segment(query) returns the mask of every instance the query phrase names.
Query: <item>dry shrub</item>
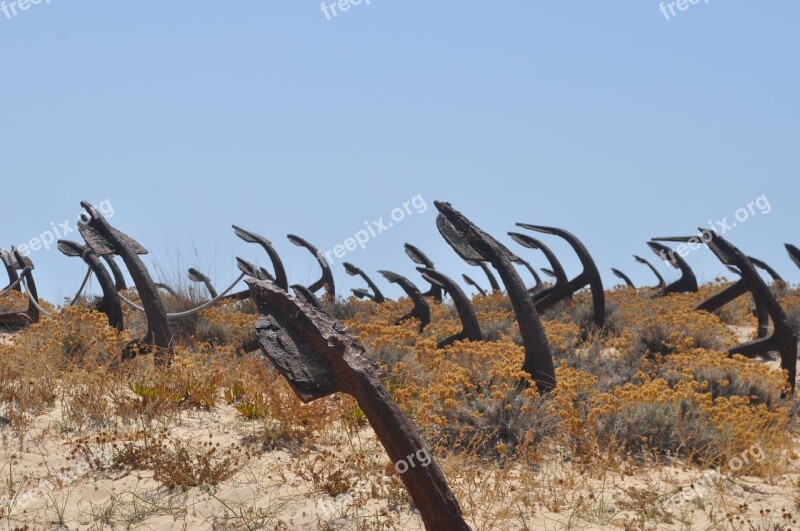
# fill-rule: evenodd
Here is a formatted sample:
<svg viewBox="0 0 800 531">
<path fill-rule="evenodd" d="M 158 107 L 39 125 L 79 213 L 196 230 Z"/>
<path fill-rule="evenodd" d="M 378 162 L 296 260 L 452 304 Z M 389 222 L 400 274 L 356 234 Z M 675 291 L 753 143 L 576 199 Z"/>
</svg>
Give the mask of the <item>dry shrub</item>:
<svg viewBox="0 0 800 531">
<path fill-rule="evenodd" d="M 587 421 L 594 427 L 599 443 L 620 447 L 624 452 L 637 453 L 644 451 L 688 457 L 704 465 L 719 465 L 758 444 L 769 455 L 778 460 L 790 441 L 787 429 L 789 419 L 788 408 L 781 406 L 770 409 L 766 404 L 753 404 L 748 398 L 740 396 L 714 397 L 708 391 L 709 383 L 695 380 L 690 370 L 686 370 L 683 379 L 672 385 L 664 379 L 641 374 L 639 384 L 630 383 L 596 397 Z M 753 463 L 750 472 L 758 465 Z"/>
<path fill-rule="evenodd" d="M 413 370 L 408 366 L 395 367 L 396 374 L 409 376 L 394 391 L 395 397 L 405 410 L 412 413 L 430 440 L 440 446 L 456 452 L 476 452 L 481 455 L 528 455 L 529 451 L 536 453 L 536 446 L 547 437 L 556 433 L 559 428 L 559 419 L 548 400 L 538 395 L 529 375 L 520 370 L 523 357 L 522 349 L 511 342 L 458 342 L 444 349 L 436 349 L 433 342 L 428 340 L 417 345 L 418 368 Z"/>
<path fill-rule="evenodd" d="M 93 470 L 142 471 L 152 471 L 153 478 L 168 489 L 179 488 L 183 490 L 204 485 L 216 485 L 230 477 L 238 466 L 242 457 L 241 447 L 233 445 L 223 449 L 210 438 L 197 447 L 177 438 L 169 438 L 168 429 L 164 428 L 153 435 L 146 431 L 126 432 L 101 432 L 94 437 L 79 438 L 73 442 L 70 458 L 75 461 L 85 461 Z"/>
<path fill-rule="evenodd" d="M 260 429 L 251 441 L 272 448 L 293 440 L 303 440 L 329 429 L 336 418 L 340 417 L 342 400 L 337 397 L 324 398 L 307 404 L 302 404 L 284 378 L 271 367 L 262 356 L 243 358 L 236 372 L 228 372 L 222 383 L 224 396 L 229 405 L 235 408 L 245 419 L 258 422 Z"/>
<path fill-rule="evenodd" d="M 106 373 L 111 365 L 117 362 L 124 347 L 131 340 L 126 333 L 119 333 L 107 325 L 107 318 L 103 314 L 71 306 L 13 335 L 13 342 L 0 344 L 0 401 L 6 408 L 6 416 L 12 424 L 21 429 L 31 421 L 33 416 L 53 407 L 59 395 L 62 376 L 74 374 L 79 381 L 79 374 Z M 86 395 L 87 389 L 79 387 L 74 391 Z M 74 377 L 68 384 L 77 382 Z"/>
<path fill-rule="evenodd" d="M 196 329 L 196 339 L 216 345 L 227 345 L 240 346 L 254 339 L 255 335 L 254 327 L 257 317 L 253 315 L 252 301 L 238 301 L 236 302 L 225 302 L 211 307 L 200 312 Z"/>
</svg>

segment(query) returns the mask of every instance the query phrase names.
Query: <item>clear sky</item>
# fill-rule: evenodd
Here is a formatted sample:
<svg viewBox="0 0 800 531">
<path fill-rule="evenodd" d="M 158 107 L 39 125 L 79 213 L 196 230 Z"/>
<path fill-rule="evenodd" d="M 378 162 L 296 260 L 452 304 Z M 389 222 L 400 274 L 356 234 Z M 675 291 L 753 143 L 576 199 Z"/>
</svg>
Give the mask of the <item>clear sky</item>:
<svg viewBox="0 0 800 531">
<path fill-rule="evenodd" d="M 236 276 L 234 256 L 269 264 L 261 250 L 234 237 L 233 223 L 270 237 L 283 258 L 292 283 L 308 283 L 319 276 L 312 257 L 284 237 L 293 232 L 327 251 L 381 217 L 388 226 L 392 210 L 420 194 L 428 209 L 419 208 L 344 257 L 377 277 L 377 269 L 392 269 L 423 285 L 401 246 L 415 242 L 445 273 L 457 278 L 465 271 L 485 285 L 481 272 L 462 263 L 436 232 L 433 200 L 446 200 L 539 267 L 547 265 L 540 253 L 519 248 L 504 235 L 518 222 L 560 226 L 577 234 L 591 250 L 608 286 L 617 283 L 609 267 L 621 268 L 639 285 L 654 282 L 648 270 L 631 259 L 634 253 L 655 259 L 644 244 L 652 236 L 688 233 L 725 217 L 730 225 L 737 210 L 761 197 L 763 206 L 725 235 L 749 254 L 766 260 L 789 280 L 800 282 L 800 270 L 790 262 L 782 243 L 800 244 L 800 132 L 799 3 L 786 0 L 770 3 L 711 0 L 660 11 L 655 0 L 621 0 L 613 2 L 474 2 L 371 0 L 342 11 L 305 0 L 217 2 L 73 2 L 50 0 L 22 7 L 7 0 L 0 16 L 0 170 L 1 179 L 0 246 L 21 245 L 80 213 L 79 200 L 109 201 L 115 213 L 110 222 L 152 250 L 146 260 L 171 277 L 193 265 L 208 273 L 220 288 Z M 32 252 L 41 293 L 49 299 L 70 295 L 80 283 L 84 264 L 53 249 Z M 710 280 L 725 269 L 703 248 L 687 256 L 701 280 Z M 567 246 L 547 236 L 571 274 L 579 268 Z M 362 283 L 345 275 L 338 258 L 333 265 L 341 294 Z M 660 262 L 657 266 L 672 279 L 677 275 Z"/>
</svg>

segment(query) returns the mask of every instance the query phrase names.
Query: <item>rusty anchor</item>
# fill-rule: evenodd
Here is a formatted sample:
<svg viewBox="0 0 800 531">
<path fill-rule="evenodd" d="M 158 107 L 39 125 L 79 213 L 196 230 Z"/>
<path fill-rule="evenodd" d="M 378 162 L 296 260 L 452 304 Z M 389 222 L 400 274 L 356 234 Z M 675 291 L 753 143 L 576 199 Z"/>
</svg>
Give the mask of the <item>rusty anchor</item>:
<svg viewBox="0 0 800 531">
<path fill-rule="evenodd" d="M 710 241 L 705 242 L 723 264 L 736 267 L 741 273 L 742 277 L 739 283 L 748 287 L 754 298 L 760 301 L 766 309 L 773 324 L 773 331 L 772 335 L 732 347 L 728 351 L 730 355 L 739 354 L 748 357 L 763 356 L 770 352 L 779 352 L 781 359 L 781 369 L 788 371 L 788 379 L 792 392 L 794 392 L 796 381 L 797 360 L 799 335 L 798 331 L 794 330 L 787 316 L 773 292 L 757 272 L 755 267 L 743 252 L 716 233 L 712 233 Z"/>
<path fill-rule="evenodd" d="M 96 310 L 106 315 L 110 326 L 120 331 L 124 329 L 124 320 L 119 293 L 111 276 L 97 255 L 91 248 L 69 240 L 58 240 L 58 249 L 62 254 L 72 257 L 79 257 L 87 264 L 99 283 L 103 294 L 101 301 L 94 306 Z"/>
<path fill-rule="evenodd" d="M 407 242 L 404 246 L 405 253 L 411 258 L 411 260 L 415 263 L 428 269 L 434 270 L 435 268 L 433 262 L 419 249 L 415 246 Z M 433 297 L 436 302 L 442 302 L 442 289 L 438 284 L 431 283 L 431 288 L 426 292 L 422 295 Z"/>
<path fill-rule="evenodd" d="M 557 236 L 568 242 L 578 256 L 583 268 L 582 272 L 565 284 L 557 285 L 550 291 L 541 293 L 535 297 L 536 310 L 542 312 L 566 298 L 573 295 L 579 290 L 588 286 L 592 295 L 594 325 L 599 328 L 603 327 L 605 320 L 605 300 L 602 281 L 598 270 L 589 252 L 580 240 L 570 232 L 559 228 L 520 223 L 517 226 L 538 232 Z"/>
<path fill-rule="evenodd" d="M 662 289 L 667 285 L 663 277 L 657 269 L 647 260 L 637 255 L 633 255 L 634 259 L 639 263 L 647 266 L 653 273 L 657 277 L 658 283 L 654 289 Z"/>
<path fill-rule="evenodd" d="M 437 344 L 437 348 L 443 348 L 457 341 L 465 340 L 474 341 L 481 341 L 483 338 L 477 318 L 469 299 L 457 283 L 453 280 L 435 269 L 420 267 L 419 270 L 425 280 L 443 289 L 452 299 L 455 306 L 462 325 L 461 331 L 441 341 Z"/>
<path fill-rule="evenodd" d="M 478 291 L 480 295 L 485 296 L 487 295 L 486 291 L 482 288 L 471 278 L 465 274 L 462 274 L 462 277 L 465 282 L 466 283 L 474 288 Z"/>
<path fill-rule="evenodd" d="M 660 289 L 655 295 L 659 297 L 673 293 L 698 292 L 698 284 L 694 273 L 689 265 L 681 256 L 664 244 L 660 243 L 662 241 L 684 241 L 683 237 L 676 240 L 673 238 L 654 238 L 646 243 L 653 252 L 674 268 L 681 270 L 681 277 L 674 282 Z"/>
<path fill-rule="evenodd" d="M 436 220 L 437 228 L 445 240 L 461 258 L 470 263 L 490 262 L 500 275 L 514 309 L 525 352 L 522 369 L 530 375 L 540 393 L 547 393 L 556 387 L 556 382 L 552 353 L 544 330 L 533 302 L 519 274 L 512 264 L 513 253 L 491 236 L 483 231 L 448 203 L 437 201 L 433 202 L 440 213 Z"/>
<path fill-rule="evenodd" d="M 558 288 L 562 287 L 568 283 L 568 278 L 563 267 L 553 251 L 545 244 L 541 241 L 529 235 L 515 232 L 509 232 L 508 235 L 516 242 L 522 246 L 531 249 L 540 250 L 545 256 L 551 268 L 542 268 L 542 271 L 547 275 L 555 279 L 555 285 L 551 286 L 543 286 L 537 290 L 529 290 L 530 294 L 536 297 L 543 297 Z"/>
<path fill-rule="evenodd" d="M 259 245 L 265 250 L 269 257 L 273 267 L 274 275 L 276 284 L 283 290 L 288 291 L 289 287 L 288 280 L 284 267 L 279 255 L 270 241 L 262 236 L 233 225 L 234 230 L 236 235 L 243 240 L 249 243 L 255 243 Z"/>
<path fill-rule="evenodd" d="M 157 288 L 146 267 L 138 255 L 147 254 L 147 250 L 130 237 L 111 226 L 101 214 L 88 202 L 82 200 L 81 205 L 86 211 L 78 222 L 78 229 L 88 246 L 97 256 L 118 255 L 124 262 L 139 294 L 148 324 L 148 329 L 141 342 L 146 348 L 154 348 L 154 360 L 157 365 L 170 364 L 172 360 L 171 333 L 166 310 Z"/>
<path fill-rule="evenodd" d="M 615 268 L 611 268 L 612 271 L 614 275 L 624 281 L 627 286 L 635 289 L 635 286 L 629 277 L 621 271 Z"/>
<path fill-rule="evenodd" d="M 792 261 L 800 268 L 800 250 L 795 246 L 791 244 L 785 243 L 785 247 Z"/>
<path fill-rule="evenodd" d="M 194 268 L 188 268 L 188 277 L 191 282 L 199 283 L 203 283 L 211 298 L 216 298 L 218 295 L 209 277 L 204 274 L 198 270 Z"/>
<path fill-rule="evenodd" d="M 429 305 L 418 288 L 410 280 L 403 276 L 387 270 L 382 270 L 378 272 L 391 283 L 399 285 L 413 303 L 413 307 L 411 311 L 399 319 L 396 323 L 397 324 L 410 318 L 415 318 L 420 321 L 419 332 L 423 332 L 425 327 L 430 323 L 430 309 Z"/>
<path fill-rule="evenodd" d="M 414 456 L 430 456 L 417 430 L 380 382 L 375 366 L 367 359 L 365 349 L 338 321 L 301 301 L 292 299 L 278 287 L 262 281 L 247 280 L 254 300 L 261 316 L 256 324 L 257 337 L 262 351 L 287 380 L 301 401 L 307 403 L 337 392 L 347 393 L 354 397 L 398 471 L 405 469 L 400 475 L 428 531 L 458 531 L 471 529 L 464 520 L 458 503 L 448 486 L 444 475 L 432 456 L 427 466 L 413 462 Z"/>
<path fill-rule="evenodd" d="M 328 298 L 332 301 L 336 298 L 335 288 L 332 270 L 324 256 L 317 248 L 299 236 L 289 234 L 287 238 L 295 245 L 306 248 L 316 259 L 322 270 L 322 275 L 320 279 L 308 286 L 308 290 L 315 293 L 324 287 L 326 291 L 324 296 Z"/>
<path fill-rule="evenodd" d="M 385 298 L 384 296 L 378 287 L 364 271 L 350 263 L 344 261 L 343 266 L 346 272 L 350 276 L 360 276 L 368 285 L 372 292 L 361 289 L 354 289 L 352 290 L 355 295 L 360 298 L 367 298 L 379 304 L 385 302 Z"/>
</svg>

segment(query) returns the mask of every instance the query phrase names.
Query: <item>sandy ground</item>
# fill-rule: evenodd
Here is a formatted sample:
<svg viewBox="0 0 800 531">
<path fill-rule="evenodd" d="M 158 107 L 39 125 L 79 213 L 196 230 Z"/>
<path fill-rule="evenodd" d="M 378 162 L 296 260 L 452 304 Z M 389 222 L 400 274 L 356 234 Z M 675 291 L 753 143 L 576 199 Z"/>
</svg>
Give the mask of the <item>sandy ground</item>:
<svg viewBox="0 0 800 531">
<path fill-rule="evenodd" d="M 335 428 L 308 448 L 290 447 L 271 449 L 250 445 L 257 426 L 241 417 L 235 409 L 223 403 L 208 411 L 185 411 L 168 421 L 168 437 L 200 448 L 210 442 L 222 448 L 234 446 L 247 453 L 233 476 L 217 485 L 169 490 L 153 479 L 151 472 L 93 471 L 85 457 L 73 461 L 68 457 L 79 435 L 66 428 L 60 405 L 33 420 L 33 426 L 22 438 L 0 414 L 0 512 L 2 529 L 56 529 L 97 530 L 101 529 L 192 530 L 277 529 L 418 530 L 423 528 L 396 475 L 391 475 L 391 464 L 369 426 L 354 434 Z M 728 476 L 723 468 L 717 471 L 665 466 L 609 472 L 601 476 L 585 477 L 567 460 L 551 460 L 536 467 L 533 483 L 517 482 L 514 467 L 500 482 L 455 460 L 439 460 L 472 528 L 477 530 L 548 529 L 692 529 L 769 530 L 800 529 L 794 513 L 800 509 L 800 474 L 787 472 L 769 480 Z M 334 497 L 320 487 L 319 471 L 335 467 L 347 471 L 355 461 L 371 464 L 366 469 L 388 471 L 354 476 L 344 493 Z M 652 502 L 653 492 L 674 501 L 666 512 L 657 511 Z M 751 331 L 743 328 L 740 339 L 748 339 Z M 9 340 L 0 333 L 0 342 Z"/>
<path fill-rule="evenodd" d="M 73 434 L 60 432 L 61 412 L 58 408 L 36 419 L 36 425 L 21 445 L 9 426 L 1 427 L 2 447 L 0 451 L 0 495 L 7 512 L 2 526 L 8 529 L 88 529 L 354 529 L 422 529 L 418 516 L 410 509 L 396 477 L 377 474 L 359 479 L 347 493 L 333 497 L 322 491 L 307 473 L 310 463 L 330 463 L 358 455 L 379 462 L 388 461 L 369 428 L 355 434 L 332 432 L 329 448 L 323 443 L 306 454 L 289 449 L 255 451 L 231 478 L 215 486 L 170 491 L 153 480 L 150 472 L 96 472 L 84 460 L 68 461 Z M 548 463 L 538 473 L 542 477 L 527 509 L 510 507 L 521 498 L 506 495 L 518 486 L 475 484 L 474 477 L 461 477 L 457 465 L 444 460 L 444 468 L 474 529 L 788 529 L 780 512 L 797 510 L 799 475 L 789 473 L 768 483 L 754 478 L 727 478 L 717 472 L 664 467 L 596 478 L 580 478 L 567 463 Z M 223 447 L 246 441 L 254 428 L 230 407 L 222 405 L 209 412 L 185 412 L 170 426 L 169 435 L 199 445 L 208 440 Z M 679 486 L 685 490 L 670 512 L 658 518 L 659 524 L 636 525 L 633 519 L 641 512 L 648 492 L 676 492 Z M 726 515 L 741 515 L 741 526 L 729 523 Z M 482 493 L 500 489 L 499 497 Z M 346 439 L 350 446 L 337 445 Z M 334 456 L 327 452 L 338 447 Z"/>
</svg>

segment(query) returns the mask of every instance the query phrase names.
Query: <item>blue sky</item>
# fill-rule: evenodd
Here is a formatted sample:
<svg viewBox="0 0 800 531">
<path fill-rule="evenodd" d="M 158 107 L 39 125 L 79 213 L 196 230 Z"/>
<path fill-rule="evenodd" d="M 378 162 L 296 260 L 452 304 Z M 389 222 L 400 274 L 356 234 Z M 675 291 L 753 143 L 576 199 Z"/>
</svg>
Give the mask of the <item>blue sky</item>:
<svg viewBox="0 0 800 531">
<path fill-rule="evenodd" d="M 798 217 L 800 150 L 799 3 L 700 2 L 666 20 L 656 1 L 583 2 L 435 2 L 371 0 L 327 20 L 319 2 L 73 2 L 45 0 L 9 18 L 0 11 L 0 171 L 4 201 L 0 214 L 0 246 L 20 245 L 79 213 L 79 200 L 113 204 L 113 223 L 152 250 L 148 260 L 173 277 L 192 265 L 209 273 L 220 287 L 236 276 L 234 255 L 268 264 L 260 250 L 235 238 L 232 223 L 268 236 L 282 255 L 292 283 L 307 283 L 319 276 L 310 255 L 284 238 L 297 233 L 326 251 L 421 193 L 429 209 L 410 215 L 344 258 L 371 273 L 390 268 L 423 284 L 401 248 L 406 240 L 420 246 L 443 272 L 457 278 L 465 271 L 485 285 L 480 271 L 463 264 L 435 231 L 433 199 L 446 200 L 539 267 L 547 265 L 540 254 L 519 248 L 504 236 L 518 222 L 560 226 L 577 234 L 591 250 L 607 284 L 617 283 L 609 267 L 621 268 L 638 284 L 653 282 L 648 270 L 631 259 L 634 253 L 652 258 L 644 242 L 652 236 L 687 233 L 734 213 L 764 195 L 772 209 L 752 215 L 725 235 L 749 254 L 765 259 L 792 282 L 800 281 L 800 270 L 789 261 L 782 243 L 800 244 Z M 51 299 L 71 294 L 80 282 L 84 265 L 52 249 L 32 252 L 41 293 Z M 687 256 L 701 280 L 710 280 L 725 270 L 705 248 Z M 570 272 L 577 272 L 577 261 L 564 243 L 548 238 Z M 362 285 L 344 274 L 339 261 L 334 267 L 341 294 Z"/>
</svg>

